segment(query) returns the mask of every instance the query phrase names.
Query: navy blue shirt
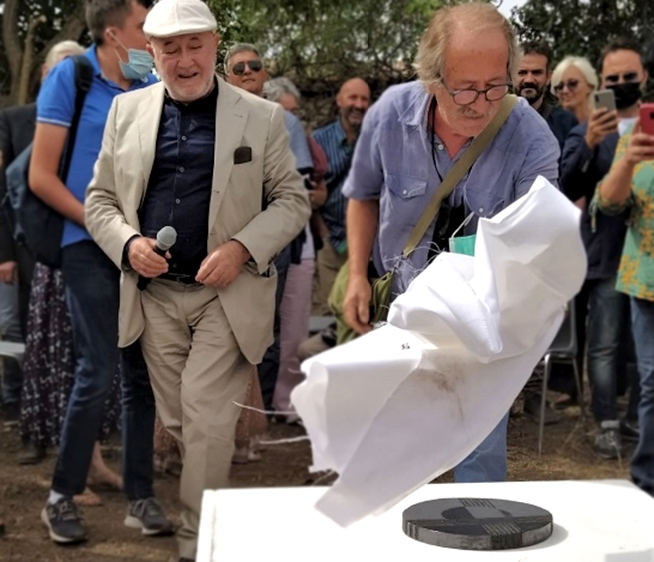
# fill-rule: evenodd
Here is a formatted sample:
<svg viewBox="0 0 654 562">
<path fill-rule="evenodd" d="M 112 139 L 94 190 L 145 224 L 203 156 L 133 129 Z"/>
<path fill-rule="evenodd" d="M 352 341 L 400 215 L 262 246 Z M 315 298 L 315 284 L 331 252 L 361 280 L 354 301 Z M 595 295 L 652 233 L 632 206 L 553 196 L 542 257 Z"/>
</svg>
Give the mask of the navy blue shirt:
<svg viewBox="0 0 654 562">
<path fill-rule="evenodd" d="M 563 151 L 563 147 L 566 139 L 571 130 L 578 125 L 577 119 L 571 112 L 555 106 L 545 99 L 538 111 L 541 116 L 546 120 L 552 132 L 558 140 L 561 151 Z"/>
<path fill-rule="evenodd" d="M 571 130 L 565 143 L 561 163 L 561 187 L 565 194 L 574 201 L 585 196 L 585 205 L 581 220 L 581 233 L 587 253 L 588 263 L 587 280 L 610 279 L 617 275 L 626 233 L 630 210 L 626 210 L 618 215 L 610 215 L 599 213 L 592 217 L 589 209 L 597 185 L 609 171 L 613 162 L 619 138 L 618 133 L 609 134 L 594 150 L 590 149 L 584 140 L 588 125 L 587 121 Z"/>
<path fill-rule="evenodd" d="M 187 104 L 174 101 L 166 94 L 157 138 L 156 153 L 145 198 L 139 213 L 141 232 L 146 237 L 156 238 L 157 232 L 165 226 L 173 226 L 177 232 L 177 241 L 170 251 L 169 272 L 186 274 L 195 277 L 201 263 L 207 254 L 208 220 L 213 176 L 215 144 L 216 110 L 218 86 L 206 97 Z"/>
</svg>

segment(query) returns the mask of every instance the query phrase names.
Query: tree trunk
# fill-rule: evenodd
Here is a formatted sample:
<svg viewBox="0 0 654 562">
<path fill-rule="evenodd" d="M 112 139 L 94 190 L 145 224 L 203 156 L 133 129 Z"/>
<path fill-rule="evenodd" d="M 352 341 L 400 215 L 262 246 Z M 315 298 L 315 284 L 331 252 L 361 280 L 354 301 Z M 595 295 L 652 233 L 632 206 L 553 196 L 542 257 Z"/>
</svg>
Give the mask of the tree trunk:
<svg viewBox="0 0 654 562">
<path fill-rule="evenodd" d="M 9 65 L 11 80 L 10 98 L 11 102 L 16 103 L 17 96 L 20 84 L 19 79 L 22 62 L 22 56 L 23 50 L 19 39 L 18 30 L 18 22 L 19 0 L 5 0 L 4 5 L 2 32 L 5 52 Z"/>
<path fill-rule="evenodd" d="M 24 44 L 24 49 L 20 71 L 20 78 L 15 80 L 19 84 L 16 96 L 16 104 L 23 105 L 27 103 L 28 99 L 32 64 L 34 56 L 34 41 L 36 28 L 41 23 L 47 23 L 46 17 L 42 15 L 40 16 L 31 18 L 29 22 Z"/>
<path fill-rule="evenodd" d="M 71 14 L 67 16 L 64 25 L 54 38 L 34 57 L 34 64 L 39 65 L 44 61 L 47 54 L 54 45 L 65 40 L 71 40 L 78 41 L 86 26 L 83 2 L 80 0 L 77 7 L 73 10 Z"/>
</svg>

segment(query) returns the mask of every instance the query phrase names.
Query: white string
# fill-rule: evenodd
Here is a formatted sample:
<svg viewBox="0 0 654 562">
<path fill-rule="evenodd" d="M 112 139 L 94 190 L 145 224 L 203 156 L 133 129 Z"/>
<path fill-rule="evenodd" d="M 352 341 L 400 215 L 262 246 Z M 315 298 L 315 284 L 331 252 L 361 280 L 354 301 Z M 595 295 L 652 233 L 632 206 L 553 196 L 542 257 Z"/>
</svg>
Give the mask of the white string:
<svg viewBox="0 0 654 562">
<path fill-rule="evenodd" d="M 336 472 L 332 470 L 329 470 L 323 475 L 318 478 L 311 483 L 311 486 L 315 486 L 317 485 L 331 476 L 336 474 Z"/>
<path fill-rule="evenodd" d="M 272 445 L 291 444 L 306 441 L 310 441 L 309 437 L 310 436 L 306 435 L 290 438 L 275 440 L 268 441 L 268 440 L 258 442 L 262 445 Z"/>
<path fill-rule="evenodd" d="M 274 445 L 291 444 L 310 440 L 308 435 L 276 440 L 264 440 L 258 442 L 262 445 Z M 297 415 L 297 413 L 293 411 L 284 412 L 278 411 L 269 411 L 263 410 L 236 402 L 237 401 L 232 401 L 232 403 L 240 408 L 268 415 Z"/>
<path fill-rule="evenodd" d="M 243 409 L 249 410 L 260 413 L 266 415 L 282 415 L 286 416 L 293 415 L 297 415 L 297 412 L 293 411 L 277 411 L 275 410 L 269 411 L 256 408 L 255 407 L 242 404 L 235 401 L 232 401 L 233 404 Z"/>
</svg>

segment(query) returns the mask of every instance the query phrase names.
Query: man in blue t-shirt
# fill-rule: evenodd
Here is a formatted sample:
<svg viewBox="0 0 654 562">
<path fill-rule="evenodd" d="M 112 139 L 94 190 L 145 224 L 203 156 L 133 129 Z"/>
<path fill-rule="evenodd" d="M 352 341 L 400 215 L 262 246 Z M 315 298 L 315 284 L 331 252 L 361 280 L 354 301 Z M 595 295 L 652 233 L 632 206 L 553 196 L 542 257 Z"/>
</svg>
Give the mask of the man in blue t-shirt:
<svg viewBox="0 0 654 562">
<path fill-rule="evenodd" d="M 87 536 L 72 498 L 84 490 L 93 450 L 103 416 L 103 405 L 111 388 L 118 357 L 119 271 L 91 238 L 84 226 L 84 207 L 85 191 L 93 175 L 93 168 L 101 148 L 103 132 L 113 98 L 123 92 L 145 87 L 156 81 L 151 73 L 152 59 L 145 49 L 146 41 L 142 28 L 152 0 L 89 0 L 85 17 L 94 42 L 85 54 L 94 69 L 93 80 L 82 110 L 68 176 L 62 180 L 58 176 L 59 166 L 75 111 L 75 66 L 73 60 L 66 60 L 52 70 L 37 98 L 37 121 L 29 177 L 31 190 L 65 218 L 62 246 L 62 270 L 75 341 L 75 379 L 62 429 L 60 444 L 51 490 L 41 517 L 54 541 L 67 544 L 84 541 Z M 121 352 L 123 403 L 123 452 L 124 490 L 130 502 L 125 525 L 140 529 L 144 535 L 172 534 L 173 527 L 154 498 L 152 480 L 154 401 L 145 364 L 138 342 Z"/>
</svg>

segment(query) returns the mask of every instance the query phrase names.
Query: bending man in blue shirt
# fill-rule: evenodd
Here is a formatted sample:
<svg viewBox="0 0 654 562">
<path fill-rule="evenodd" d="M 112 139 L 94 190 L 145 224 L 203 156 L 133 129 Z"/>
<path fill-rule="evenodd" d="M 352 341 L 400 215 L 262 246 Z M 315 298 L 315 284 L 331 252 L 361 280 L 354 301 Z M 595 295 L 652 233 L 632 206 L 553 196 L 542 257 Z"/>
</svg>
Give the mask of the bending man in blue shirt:
<svg viewBox="0 0 654 562">
<path fill-rule="evenodd" d="M 471 211 L 477 217 L 491 217 L 526 193 L 538 174 L 557 184 L 559 147 L 547 124 L 524 100 L 520 100 L 499 132 L 450 195 L 415 252 L 402 264 L 396 263 L 415 224 L 449 170 L 500 109 L 502 99 L 507 93 L 518 50 L 513 30 L 507 20 L 489 3 L 468 3 L 438 10 L 420 42 L 415 65 L 420 80 L 388 89 L 366 114 L 350 172 L 343 190 L 349 199 L 347 211 L 347 238 L 350 274 L 344 305 L 345 321 L 360 334 L 369 331 L 369 306 L 371 290 L 367 274 L 370 257 L 379 275 L 399 265 L 398 274 L 394 275 L 393 295 L 401 293 Z M 455 469 L 455 480 L 462 482 L 503 480 L 506 476 L 506 441 L 507 415 L 478 448 Z M 473 234 L 477 221 L 473 219 L 466 228 L 466 234 Z"/>
</svg>

